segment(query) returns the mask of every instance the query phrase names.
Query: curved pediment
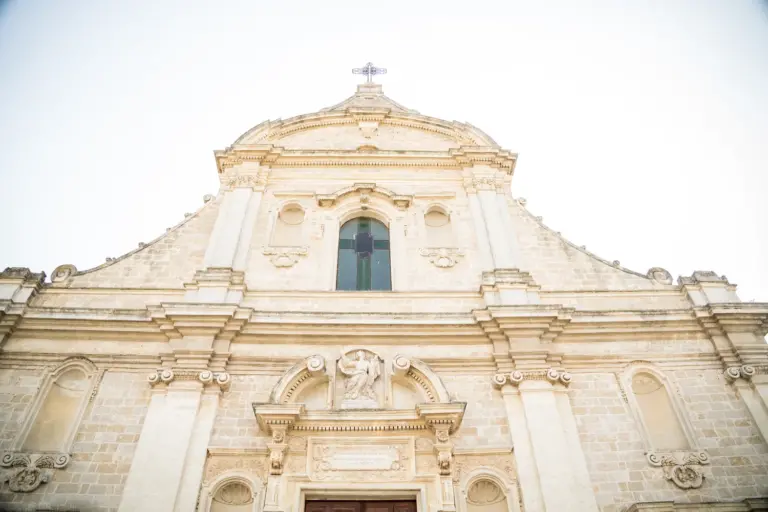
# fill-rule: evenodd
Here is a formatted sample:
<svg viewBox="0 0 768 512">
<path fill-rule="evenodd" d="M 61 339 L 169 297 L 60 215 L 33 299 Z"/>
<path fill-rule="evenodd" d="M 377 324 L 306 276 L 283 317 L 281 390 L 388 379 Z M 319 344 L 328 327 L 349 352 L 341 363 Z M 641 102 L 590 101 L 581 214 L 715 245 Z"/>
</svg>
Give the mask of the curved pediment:
<svg viewBox="0 0 768 512">
<path fill-rule="evenodd" d="M 233 145 L 240 146 L 270 144 L 288 149 L 303 150 L 357 150 L 408 151 L 446 151 L 464 146 L 499 146 L 486 134 L 469 124 L 447 121 L 422 115 L 406 108 L 385 96 L 381 91 L 381 86 L 372 87 L 361 86 L 356 94 L 344 101 L 320 112 L 298 116 L 285 120 L 267 121 L 253 128 L 237 139 Z"/>
<path fill-rule="evenodd" d="M 293 366 L 282 376 L 270 394 L 269 403 L 277 405 L 303 404 L 302 398 L 317 394 L 314 389 L 319 387 L 330 388 L 324 406 L 311 408 L 332 410 L 365 408 L 370 409 L 394 409 L 393 396 L 393 386 L 401 385 L 412 391 L 414 404 L 446 404 L 451 402 L 448 392 L 440 378 L 422 361 L 402 355 L 396 355 L 390 359 L 362 347 L 346 350 L 339 358 L 327 359 L 320 355 L 310 356 Z"/>
</svg>

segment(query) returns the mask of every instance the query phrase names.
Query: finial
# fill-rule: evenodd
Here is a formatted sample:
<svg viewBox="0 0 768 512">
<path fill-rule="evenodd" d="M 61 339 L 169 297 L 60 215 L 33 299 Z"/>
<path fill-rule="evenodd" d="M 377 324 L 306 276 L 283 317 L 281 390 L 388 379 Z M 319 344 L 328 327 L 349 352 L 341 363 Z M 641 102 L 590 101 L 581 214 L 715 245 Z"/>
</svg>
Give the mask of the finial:
<svg viewBox="0 0 768 512">
<path fill-rule="evenodd" d="M 354 68 L 352 71 L 353 74 L 362 74 L 367 76 L 366 83 L 372 83 L 372 76 L 379 74 L 387 74 L 387 68 L 378 68 L 374 66 L 370 61 L 362 68 Z"/>
</svg>

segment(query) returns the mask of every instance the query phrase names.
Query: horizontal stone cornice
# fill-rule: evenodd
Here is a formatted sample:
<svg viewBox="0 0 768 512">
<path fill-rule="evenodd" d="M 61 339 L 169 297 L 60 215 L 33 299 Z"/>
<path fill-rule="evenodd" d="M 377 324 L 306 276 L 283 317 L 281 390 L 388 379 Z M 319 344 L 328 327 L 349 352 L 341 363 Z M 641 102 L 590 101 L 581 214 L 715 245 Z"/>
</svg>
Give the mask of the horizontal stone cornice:
<svg viewBox="0 0 768 512">
<path fill-rule="evenodd" d="M 90 337 L 102 335 L 107 339 L 122 339 L 134 335 L 141 339 L 175 339 L 185 335 L 212 336 L 247 341 L 252 338 L 280 344 L 292 336 L 303 337 L 309 342 L 361 336 L 363 326 L 367 336 L 385 343 L 411 343 L 415 340 L 454 343 L 482 343 L 483 339 L 502 341 L 507 338 L 541 339 L 546 342 L 589 341 L 614 341 L 644 339 L 700 339 L 733 327 L 742 331 L 759 332 L 764 318 L 759 311 L 745 312 L 731 311 L 726 316 L 699 315 L 700 311 L 686 310 L 579 311 L 573 308 L 547 305 L 494 306 L 485 309 L 451 313 L 413 312 L 392 313 L 372 312 L 262 311 L 230 304 L 163 303 L 149 306 L 145 309 L 26 307 L 0 319 L 0 327 L 13 328 L 16 334 L 26 337 L 66 338 L 89 333 Z M 422 294 L 429 298 L 435 294 Z"/>
</svg>

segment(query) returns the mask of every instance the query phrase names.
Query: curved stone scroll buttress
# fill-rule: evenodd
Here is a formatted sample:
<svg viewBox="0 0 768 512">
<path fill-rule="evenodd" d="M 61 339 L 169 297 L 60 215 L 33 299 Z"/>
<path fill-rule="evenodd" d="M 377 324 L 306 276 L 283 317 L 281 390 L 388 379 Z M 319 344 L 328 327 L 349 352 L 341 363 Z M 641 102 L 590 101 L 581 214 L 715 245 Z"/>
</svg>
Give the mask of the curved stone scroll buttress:
<svg viewBox="0 0 768 512">
<path fill-rule="evenodd" d="M 301 402 L 300 397 L 314 387 L 331 383 L 335 374 L 335 367 L 329 366 L 324 357 L 316 354 L 306 358 L 292 367 L 282 376 L 273 389 L 269 398 L 269 403 L 279 405 L 293 404 Z M 402 354 L 398 354 L 391 358 L 392 384 L 403 384 L 418 392 L 421 397 L 415 401 L 421 403 L 451 403 L 449 393 L 441 379 L 431 370 L 427 364 L 418 359 L 409 357 Z M 331 398 L 329 395 L 327 403 L 329 409 Z"/>
<path fill-rule="evenodd" d="M 320 355 L 312 355 L 303 360 L 292 367 L 285 373 L 277 383 L 270 394 L 269 403 L 276 404 L 285 404 L 296 403 L 296 399 L 303 390 L 307 389 L 310 385 L 322 382 L 327 382 L 329 378 L 326 372 L 326 362 L 324 357 Z"/>
<path fill-rule="evenodd" d="M 447 390 L 441 379 L 431 370 L 427 364 L 415 358 L 409 358 L 408 356 L 397 354 L 392 358 L 393 382 L 402 381 L 414 383 L 424 394 L 425 402 L 432 403 L 448 403 L 451 401 Z"/>
</svg>

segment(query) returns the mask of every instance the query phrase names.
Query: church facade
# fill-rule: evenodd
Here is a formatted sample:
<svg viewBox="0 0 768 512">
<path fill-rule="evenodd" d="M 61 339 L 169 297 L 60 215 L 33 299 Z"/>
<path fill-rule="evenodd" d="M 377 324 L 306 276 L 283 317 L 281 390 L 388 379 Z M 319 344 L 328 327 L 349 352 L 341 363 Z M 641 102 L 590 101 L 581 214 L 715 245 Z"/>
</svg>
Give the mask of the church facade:
<svg viewBox="0 0 768 512">
<path fill-rule="evenodd" d="M 217 196 L 205 196 L 202 207 L 156 239 L 89 271 L 61 264 L 50 277 L 19 267 L 0 272 L 0 510 L 156 511 L 161 512 L 491 512 L 768 511 L 768 304 L 741 302 L 726 277 L 704 270 L 676 280 L 661 267 L 639 274 L 578 247 L 541 223 L 511 191 L 516 157 L 475 126 L 424 116 L 385 97 L 380 85 L 367 82 L 349 99 L 315 113 L 257 125 L 215 156 L 221 186 Z"/>
</svg>

